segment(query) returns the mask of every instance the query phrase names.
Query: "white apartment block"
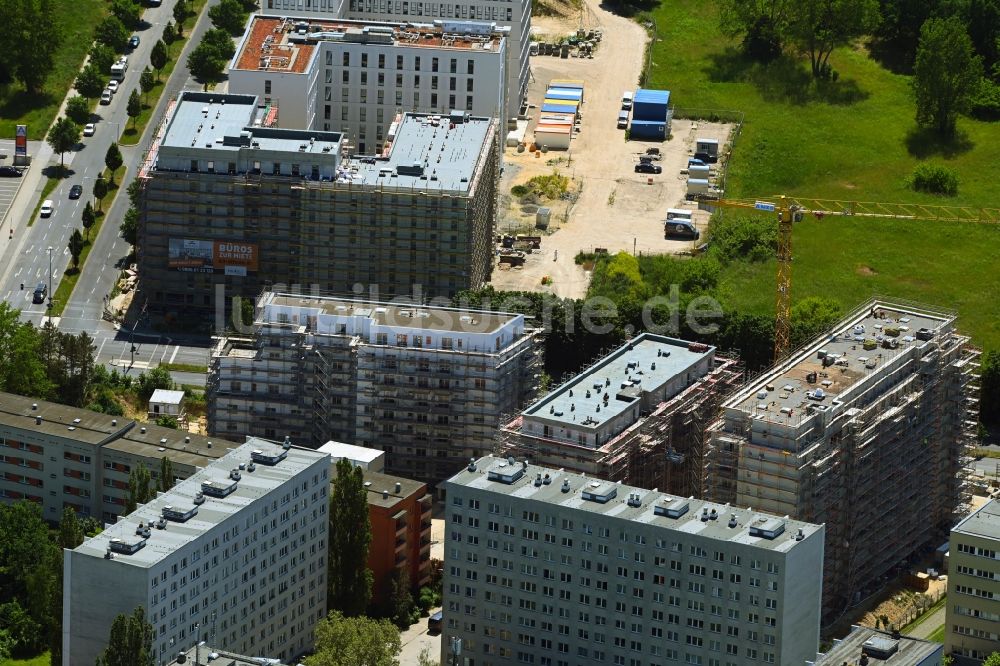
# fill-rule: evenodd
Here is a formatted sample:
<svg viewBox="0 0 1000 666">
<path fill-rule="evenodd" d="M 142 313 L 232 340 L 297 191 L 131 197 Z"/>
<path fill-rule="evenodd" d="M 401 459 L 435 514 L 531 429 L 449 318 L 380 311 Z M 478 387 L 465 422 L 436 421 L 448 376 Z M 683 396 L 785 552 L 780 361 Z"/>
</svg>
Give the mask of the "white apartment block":
<svg viewBox="0 0 1000 666">
<path fill-rule="evenodd" d="M 979 665 L 994 652 L 1000 652 L 1000 502 L 991 500 L 975 512 L 964 518 L 952 529 L 949 542 L 945 645 L 945 653 L 950 654 L 957 666 Z"/>
<path fill-rule="evenodd" d="M 326 565 L 328 522 L 329 457 L 323 453 L 253 439 L 220 458 L 65 555 L 63 599 L 63 665 L 92 664 L 105 646 L 114 617 L 142 605 L 152 625 L 155 662 L 164 662 L 204 640 L 242 654 L 262 654 L 288 661 L 312 647 L 312 627 L 326 613 Z"/>
<path fill-rule="evenodd" d="M 438 21 L 433 24 L 381 23 L 341 20 L 300 19 L 253 15 L 230 66 L 229 92 L 256 95 L 267 108 L 262 123 L 284 128 L 340 131 L 359 154 L 381 152 L 393 119 L 401 112 L 415 111 L 448 115 L 455 109 L 486 117 L 503 117 L 507 106 L 506 57 L 509 30 L 490 23 Z"/>
<path fill-rule="evenodd" d="M 502 664 L 656 666 L 679 663 L 713 666 L 742 666 L 752 664 L 800 664 L 815 657 L 819 642 L 824 527 L 700 500 L 688 499 L 531 464 L 492 456 L 475 461 L 444 484 L 447 498 L 444 585 L 444 626 L 441 662 L 469 666 L 498 666 Z"/>
<path fill-rule="evenodd" d="M 209 431 L 232 438 L 247 435 L 279 439 L 288 435 L 296 442 L 317 448 L 331 440 L 385 451 L 385 471 L 431 484 L 448 478 L 470 458 L 492 450 L 501 415 L 517 411 L 532 398 L 541 349 L 521 314 L 345 299 L 266 291 L 258 301 L 253 338 L 221 338 L 212 353 L 207 390 Z"/>
<path fill-rule="evenodd" d="M 520 108 L 526 99 L 529 79 L 529 55 L 532 0 L 474 0 L 460 3 L 402 0 L 261 0 L 261 13 L 283 17 L 292 16 L 337 19 L 341 18 L 372 21 L 403 21 L 426 23 L 437 21 L 482 21 L 510 28 L 506 59 L 508 120 L 517 116 Z"/>
</svg>

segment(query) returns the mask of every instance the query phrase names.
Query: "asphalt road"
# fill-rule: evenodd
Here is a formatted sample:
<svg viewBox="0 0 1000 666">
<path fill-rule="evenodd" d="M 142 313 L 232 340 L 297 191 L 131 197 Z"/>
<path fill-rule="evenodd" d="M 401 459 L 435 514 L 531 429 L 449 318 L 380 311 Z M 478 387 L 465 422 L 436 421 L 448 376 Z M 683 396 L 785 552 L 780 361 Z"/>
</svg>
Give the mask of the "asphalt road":
<svg viewBox="0 0 1000 666">
<path fill-rule="evenodd" d="M 166 22 L 172 19 L 174 0 L 169 0 L 160 7 L 147 9 L 143 17 L 148 26 L 138 33 L 141 45 L 129 55 L 129 70 L 111 104 L 97 107 L 99 119 L 95 136 L 85 138 L 77 150 L 66 155 L 66 163 L 73 173 L 48 196 L 55 202 L 55 211 L 49 220 L 40 220 L 31 228 L 26 227 L 34 202 L 22 211 L 19 219 L 13 220 L 16 238 L 7 249 L 0 271 L 0 293 L 8 302 L 22 310 L 22 318 L 39 326 L 45 321 L 46 307 L 32 303 L 32 293 L 36 283 L 48 280 L 50 246 L 52 290 L 57 288 L 59 278 L 69 265 L 68 239 L 74 228 L 82 228 L 81 213 L 96 178 L 104 168 L 104 157 L 108 147 L 128 122 L 126 103 L 131 90 L 137 88 L 140 74 L 149 61 L 149 55 Z M 210 27 L 206 7 L 195 26 L 155 108 L 143 136 L 136 146 L 121 148 L 127 171 L 114 204 L 106 213 L 100 234 L 94 238 L 88 261 L 60 318 L 52 321 L 63 331 L 69 333 L 86 332 L 94 337 L 98 361 L 135 374 L 160 362 L 207 365 L 209 340 L 175 342 L 168 336 L 141 330 L 135 336 L 136 353 L 131 352 L 132 334 L 102 319 L 105 298 L 112 290 L 130 248 L 117 230 L 129 203 L 125 193 L 169 101 L 183 89 L 202 89 L 191 77 L 186 65 L 187 54 Z M 204 386 L 204 374 L 174 373 L 175 381 Z M 84 187 L 84 199 L 68 200 L 68 190 L 75 183 Z M 44 168 L 47 164 L 35 164 L 33 168 Z M 209 0 L 208 7 L 219 1 Z M 48 162 L 57 163 L 55 156 Z"/>
</svg>

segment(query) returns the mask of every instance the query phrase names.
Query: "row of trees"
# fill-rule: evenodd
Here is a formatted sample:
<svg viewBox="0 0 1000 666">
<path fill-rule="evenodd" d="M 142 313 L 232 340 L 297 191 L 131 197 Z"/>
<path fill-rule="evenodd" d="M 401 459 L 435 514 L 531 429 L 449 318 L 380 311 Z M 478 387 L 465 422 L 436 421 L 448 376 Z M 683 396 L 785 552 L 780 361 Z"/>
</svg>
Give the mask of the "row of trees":
<svg viewBox="0 0 1000 666">
<path fill-rule="evenodd" d="M 257 5 L 254 0 L 221 0 L 221 2 L 209 9 L 209 16 L 214 28 L 206 32 L 198 46 L 188 55 L 188 66 L 192 74 L 207 87 L 221 80 L 226 65 L 236 52 L 233 37 L 242 33 L 249 14 Z"/>
</svg>

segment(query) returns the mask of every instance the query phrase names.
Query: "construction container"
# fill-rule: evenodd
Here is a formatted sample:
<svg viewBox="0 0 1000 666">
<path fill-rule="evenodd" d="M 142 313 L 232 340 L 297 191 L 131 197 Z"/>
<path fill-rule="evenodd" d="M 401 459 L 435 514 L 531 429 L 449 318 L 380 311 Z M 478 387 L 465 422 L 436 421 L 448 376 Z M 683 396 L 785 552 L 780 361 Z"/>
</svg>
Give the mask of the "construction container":
<svg viewBox="0 0 1000 666">
<path fill-rule="evenodd" d="M 535 227 L 541 229 L 547 229 L 550 222 L 551 214 L 551 209 L 548 207 L 540 207 L 536 213 L 536 220 Z"/>
<path fill-rule="evenodd" d="M 550 87 L 569 88 L 573 88 L 583 90 L 584 88 L 584 80 L 564 79 L 554 79 L 550 81 Z"/>
<path fill-rule="evenodd" d="M 638 120 L 633 117 L 629 127 L 630 139 L 647 140 L 665 140 L 668 134 L 667 125 L 662 121 L 658 121 Z"/>
<path fill-rule="evenodd" d="M 696 142 L 694 158 L 713 163 L 718 160 L 719 148 L 718 139 L 698 138 Z"/>
<path fill-rule="evenodd" d="M 696 197 L 709 194 L 710 192 L 710 182 L 706 179 L 688 178 L 686 193 L 688 198 Z"/>
<path fill-rule="evenodd" d="M 707 165 L 693 165 L 688 167 L 688 173 L 691 178 L 703 179 L 707 180 L 710 175 L 710 167 Z"/>
<path fill-rule="evenodd" d="M 645 89 L 639 88 L 633 96 L 631 106 L 632 120 L 630 126 L 630 137 L 634 139 L 657 140 L 664 140 L 670 135 L 670 122 L 672 114 L 669 108 L 670 91 Z"/>
<path fill-rule="evenodd" d="M 535 143 L 544 150 L 569 150 L 573 129 L 573 125 L 546 125 L 536 127 L 535 132 Z"/>
</svg>

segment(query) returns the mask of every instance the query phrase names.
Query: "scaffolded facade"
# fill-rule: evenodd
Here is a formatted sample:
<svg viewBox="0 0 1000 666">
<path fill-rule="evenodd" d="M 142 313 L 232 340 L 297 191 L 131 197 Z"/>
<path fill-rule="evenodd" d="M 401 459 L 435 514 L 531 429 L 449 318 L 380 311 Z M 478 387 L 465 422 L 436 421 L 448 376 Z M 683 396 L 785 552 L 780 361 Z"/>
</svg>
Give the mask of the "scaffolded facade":
<svg viewBox="0 0 1000 666">
<path fill-rule="evenodd" d="M 749 383 L 724 404 L 724 417 L 712 426 L 708 498 L 827 525 L 824 571 L 824 615 L 830 621 L 873 590 L 927 546 L 939 544 L 955 521 L 967 511 L 968 494 L 967 469 L 978 426 L 978 351 L 955 328 L 955 314 L 912 305 L 872 302 L 852 313 L 832 331 Z"/>
</svg>

